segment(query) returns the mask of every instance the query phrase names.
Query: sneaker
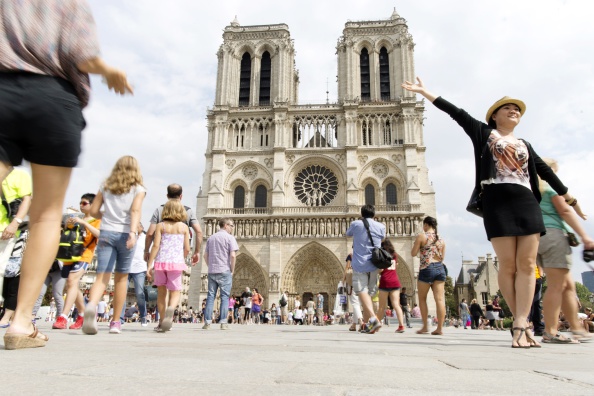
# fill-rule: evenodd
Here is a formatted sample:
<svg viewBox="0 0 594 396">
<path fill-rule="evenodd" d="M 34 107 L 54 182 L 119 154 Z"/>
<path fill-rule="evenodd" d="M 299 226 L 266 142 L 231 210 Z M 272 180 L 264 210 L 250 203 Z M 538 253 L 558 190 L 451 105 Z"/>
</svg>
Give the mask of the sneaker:
<svg viewBox="0 0 594 396">
<path fill-rule="evenodd" d="M 404 333 L 405 331 L 405 330 L 404 326 L 399 326 L 395 332 L 398 333 Z"/>
<path fill-rule="evenodd" d="M 96 320 L 96 307 L 88 303 L 84 312 L 84 319 L 83 323 L 82 330 L 85 334 L 92 335 L 96 334 L 98 332 L 98 328 Z"/>
<path fill-rule="evenodd" d="M 142 318 L 141 321 L 141 326 L 143 327 L 147 327 L 148 325 L 146 318 Z"/>
<path fill-rule="evenodd" d="M 211 326 L 209 323 L 205 323 L 202 328 L 202 329 L 206 330 L 210 329 L 210 325 Z"/>
<path fill-rule="evenodd" d="M 360 325 L 360 327 L 359 332 L 364 333 L 366 332 L 367 328 L 367 324 L 364 323 Z"/>
<path fill-rule="evenodd" d="M 53 324 L 52 327 L 52 329 L 66 329 L 68 325 L 68 321 L 65 317 L 61 316 L 59 316 Z"/>
<path fill-rule="evenodd" d="M 78 319 L 68 328 L 72 330 L 77 330 L 82 328 L 84 320 L 84 316 L 80 315 L 76 318 Z"/>
<path fill-rule="evenodd" d="M 377 320 L 376 320 L 373 322 L 368 323 L 367 328 L 364 332 L 364 333 L 369 334 L 373 334 L 377 332 L 382 326 L 381 322 Z"/>
<path fill-rule="evenodd" d="M 121 332 L 121 322 L 117 321 L 111 321 L 109 327 L 109 333 L 112 334 L 120 334 Z"/>
<path fill-rule="evenodd" d="M 222 323 L 220 327 L 221 330 L 229 330 L 229 328 L 228 324 L 224 323 Z"/>
<path fill-rule="evenodd" d="M 163 331 L 167 331 L 171 329 L 173 324 L 173 322 L 174 308 L 170 307 L 166 308 L 162 323 L 161 322 L 161 327 Z"/>
</svg>

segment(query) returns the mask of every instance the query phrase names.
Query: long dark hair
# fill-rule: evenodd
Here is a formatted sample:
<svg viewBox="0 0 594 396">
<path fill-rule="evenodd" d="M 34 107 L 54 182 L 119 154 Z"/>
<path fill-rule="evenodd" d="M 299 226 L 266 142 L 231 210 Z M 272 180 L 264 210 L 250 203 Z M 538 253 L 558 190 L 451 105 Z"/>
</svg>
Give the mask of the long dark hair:
<svg viewBox="0 0 594 396">
<path fill-rule="evenodd" d="M 424 218 L 423 223 L 426 224 L 431 227 L 435 230 L 436 237 L 436 241 L 439 240 L 438 231 L 437 226 L 438 224 L 436 219 L 430 216 L 428 216 Z"/>
</svg>

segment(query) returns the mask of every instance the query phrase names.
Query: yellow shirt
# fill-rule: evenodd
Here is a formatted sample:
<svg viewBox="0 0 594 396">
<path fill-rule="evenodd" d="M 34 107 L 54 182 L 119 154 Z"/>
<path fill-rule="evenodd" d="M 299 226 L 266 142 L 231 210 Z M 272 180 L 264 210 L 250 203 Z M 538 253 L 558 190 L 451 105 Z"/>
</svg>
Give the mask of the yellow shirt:
<svg viewBox="0 0 594 396">
<path fill-rule="evenodd" d="M 32 185 L 31 176 L 26 171 L 14 168 L 9 174 L 2 183 L 2 191 L 5 200 L 9 203 L 16 199 L 31 195 L 32 195 Z M 7 216 L 7 212 L 5 206 L 0 204 L 0 233 L 9 225 L 11 221 Z"/>
<path fill-rule="evenodd" d="M 541 277 L 541 276 L 538 266 L 535 266 L 535 275 L 536 279 L 542 278 Z"/>
</svg>

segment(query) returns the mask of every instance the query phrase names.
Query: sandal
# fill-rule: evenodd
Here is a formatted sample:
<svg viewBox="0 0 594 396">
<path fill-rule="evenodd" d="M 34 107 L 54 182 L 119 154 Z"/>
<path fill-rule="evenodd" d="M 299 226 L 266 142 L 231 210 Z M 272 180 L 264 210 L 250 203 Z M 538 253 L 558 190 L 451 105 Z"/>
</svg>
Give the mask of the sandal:
<svg viewBox="0 0 594 396">
<path fill-rule="evenodd" d="M 357 330 L 357 326 L 354 322 L 349 328 L 349 331 L 355 331 Z"/>
<path fill-rule="evenodd" d="M 594 338 L 594 337 L 585 331 L 572 331 L 572 333 L 574 337 L 574 339 L 581 343 L 591 342 Z"/>
<path fill-rule="evenodd" d="M 423 329 L 416 331 L 416 334 L 427 334 L 430 332 L 427 330 L 421 330 Z"/>
<path fill-rule="evenodd" d="M 443 335 L 443 334 L 442 332 L 438 332 L 436 329 L 435 331 L 431 332 L 431 335 Z"/>
<path fill-rule="evenodd" d="M 525 334 L 526 328 L 514 327 L 511 334 L 515 334 L 516 331 L 520 331 L 518 337 L 512 337 L 512 344 L 511 348 L 518 348 L 529 349 L 531 345 L 520 345 L 520 339 L 522 338 L 522 334 Z M 513 345 L 513 341 L 514 342 L 518 345 Z"/>
<path fill-rule="evenodd" d="M 49 338 L 38 330 L 34 324 L 33 328 L 33 332 L 29 335 L 20 333 L 6 333 L 4 336 L 4 341 L 5 349 L 8 350 L 22 349 L 27 348 L 44 347 L 47 342 Z"/>
<path fill-rule="evenodd" d="M 556 335 L 552 335 L 544 331 L 542 341 L 543 343 L 564 344 L 577 344 L 581 343 L 579 341 L 574 339 L 568 338 L 558 333 Z"/>
<path fill-rule="evenodd" d="M 525 332 L 525 337 L 531 348 L 541 348 L 541 346 L 533 337 L 533 335 L 530 329 L 527 328 Z"/>
</svg>

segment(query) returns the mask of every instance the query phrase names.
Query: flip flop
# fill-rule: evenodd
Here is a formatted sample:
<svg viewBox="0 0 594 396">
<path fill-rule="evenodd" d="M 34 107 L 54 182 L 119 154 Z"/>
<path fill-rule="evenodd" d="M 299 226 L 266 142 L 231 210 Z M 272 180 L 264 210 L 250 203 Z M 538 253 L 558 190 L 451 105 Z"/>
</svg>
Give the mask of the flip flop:
<svg viewBox="0 0 594 396">
<path fill-rule="evenodd" d="M 14 350 L 19 349 L 40 347 L 44 347 L 47 342 L 49 338 L 38 330 L 36 326 L 33 326 L 33 331 L 31 334 L 13 333 L 6 333 L 4 336 L 4 344 L 6 350 Z"/>
<path fill-rule="evenodd" d="M 517 342 L 517 345 L 513 345 L 513 343 L 512 343 L 511 347 L 514 348 L 530 349 L 530 345 L 520 345 L 519 342 L 522 337 L 522 334 L 525 333 L 526 328 L 514 327 L 512 331 L 512 335 L 516 330 L 519 330 L 520 332 L 519 336 L 516 338 L 517 337 L 512 337 L 512 342 Z"/>
<path fill-rule="evenodd" d="M 577 344 L 581 343 L 579 341 L 574 339 L 568 338 L 558 333 L 554 336 L 548 333 L 544 332 L 543 335 L 542 342 L 544 343 L 561 344 Z"/>
<path fill-rule="evenodd" d="M 430 333 L 432 334 L 430 335 L 443 335 L 443 334 L 442 332 L 434 331 Z"/>
<path fill-rule="evenodd" d="M 419 330 L 415 332 L 417 333 L 415 334 L 428 334 L 429 332 L 430 331 L 425 331 Z"/>
</svg>

